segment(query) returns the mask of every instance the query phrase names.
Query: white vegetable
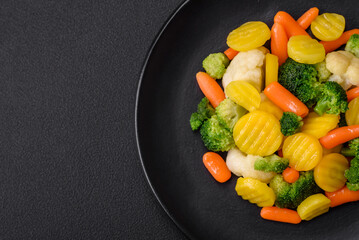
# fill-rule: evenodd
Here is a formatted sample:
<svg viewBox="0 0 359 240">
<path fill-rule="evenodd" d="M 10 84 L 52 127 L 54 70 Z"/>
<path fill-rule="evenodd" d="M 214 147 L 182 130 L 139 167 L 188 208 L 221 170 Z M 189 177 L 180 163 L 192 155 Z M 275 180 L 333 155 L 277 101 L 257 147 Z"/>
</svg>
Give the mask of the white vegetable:
<svg viewBox="0 0 359 240">
<path fill-rule="evenodd" d="M 246 155 L 239 150 L 238 148 L 233 148 L 235 149 L 230 150 L 227 155 L 226 162 L 227 166 L 232 173 L 238 176 L 249 177 L 257 179 L 265 183 L 269 183 L 272 178 L 274 177 L 275 173 L 269 172 L 258 171 L 254 169 L 254 165 L 255 161 L 259 158 L 259 156 L 251 155 Z"/>
<path fill-rule="evenodd" d="M 236 55 L 227 68 L 222 80 L 222 83 L 224 90 L 230 82 L 235 81 L 241 80 L 242 81 L 246 81 L 251 83 L 260 93 L 263 87 L 264 83 L 263 77 L 264 79 L 264 63 L 266 51 L 267 50 L 263 47 L 259 48 L 248 51 L 240 52 Z"/>
</svg>

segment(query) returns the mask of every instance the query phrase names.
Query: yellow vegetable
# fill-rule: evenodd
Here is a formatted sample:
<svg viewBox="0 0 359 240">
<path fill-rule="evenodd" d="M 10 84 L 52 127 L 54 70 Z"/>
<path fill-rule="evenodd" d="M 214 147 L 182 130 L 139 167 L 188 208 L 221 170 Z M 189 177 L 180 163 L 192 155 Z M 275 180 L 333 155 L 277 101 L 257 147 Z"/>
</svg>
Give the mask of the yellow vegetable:
<svg viewBox="0 0 359 240">
<path fill-rule="evenodd" d="M 271 101 L 268 99 L 262 99 L 262 100 L 258 109 L 259 110 L 267 112 L 272 114 L 279 120 L 280 120 L 283 114 L 283 111 L 276 105 Z"/>
<path fill-rule="evenodd" d="M 249 83 L 244 81 L 234 81 L 229 83 L 225 90 L 227 96 L 233 101 L 239 105 L 245 108 L 249 111 L 253 111 L 259 108 L 261 98 L 259 93 L 254 86 Z"/>
<path fill-rule="evenodd" d="M 278 80 L 278 69 L 279 65 L 278 58 L 277 56 L 269 53 L 267 53 L 266 56 L 266 60 L 265 65 L 266 63 L 265 70 L 265 85 L 267 86 L 271 83 Z"/>
<path fill-rule="evenodd" d="M 311 64 L 315 64 L 321 62 L 325 59 L 325 50 L 322 44 L 320 44 L 317 40 L 313 39 L 308 36 L 304 35 L 298 35 L 296 36 L 292 36 L 289 40 L 287 45 L 288 51 L 288 56 L 298 62 L 302 63 Z"/>
<path fill-rule="evenodd" d="M 326 13 L 319 15 L 311 24 L 311 30 L 314 36 L 321 40 L 326 41 L 332 41 L 337 39 L 342 35 L 345 28 L 345 18 L 341 15 L 333 13 Z"/>
<path fill-rule="evenodd" d="M 328 132 L 336 127 L 339 121 L 339 117 L 338 115 L 330 114 L 324 114 L 321 116 L 314 112 L 312 112 L 303 120 L 304 124 L 301 129 L 302 132 L 309 134 L 317 138 L 320 138 L 326 135 Z"/>
<path fill-rule="evenodd" d="M 323 151 L 323 156 L 324 156 L 331 153 L 340 153 L 340 152 L 342 148 L 342 144 L 338 145 L 336 147 L 329 149 L 328 149 L 324 147 L 322 147 Z"/>
<path fill-rule="evenodd" d="M 252 178 L 238 178 L 237 183 L 235 187 L 235 189 L 238 195 L 242 197 L 243 199 L 255 204 L 260 207 L 273 206 L 276 197 L 272 189 L 266 184 L 256 179 Z"/>
<path fill-rule="evenodd" d="M 289 166 L 299 171 L 307 171 L 312 169 L 318 164 L 322 157 L 322 147 L 318 140 L 314 137 L 308 134 L 304 133 L 298 133 L 291 136 L 287 137 L 284 142 L 282 150 L 284 158 L 289 159 Z"/>
<path fill-rule="evenodd" d="M 297 211 L 299 215 L 302 220 L 306 220 L 308 221 L 312 219 L 329 211 L 330 204 L 331 202 L 327 197 L 320 193 L 317 194 L 313 195 L 312 195 L 307 198 L 298 206 Z"/>
<path fill-rule="evenodd" d="M 270 39 L 271 35 L 270 29 L 268 27 L 265 23 L 258 21 L 248 22 L 242 25 L 230 33 L 227 38 L 227 45 L 233 49 L 239 51 L 246 51 L 257 48 L 263 45 L 266 41 Z"/>
<path fill-rule="evenodd" d="M 359 124 L 359 97 L 356 98 L 349 102 L 348 107 L 349 109 L 346 111 L 345 116 L 347 123 L 350 127 L 350 125 L 355 125 Z"/>
<path fill-rule="evenodd" d="M 283 136 L 280 130 L 280 124 L 278 119 L 273 115 L 269 113 L 262 111 L 254 111 L 247 114 L 240 118 L 236 124 L 233 130 L 233 134 L 234 140 L 238 148 L 243 152 L 247 154 L 257 155 L 262 156 L 267 156 L 272 154 L 277 151 L 281 144 Z"/>
<path fill-rule="evenodd" d="M 349 163 L 347 159 L 342 155 L 338 153 L 330 153 L 332 154 L 325 155 L 319 163 L 314 170 L 314 175 L 315 181 L 319 187 L 328 192 L 333 192 L 340 189 L 344 186 L 347 179 L 344 176 L 345 170 L 349 168 Z"/>
</svg>

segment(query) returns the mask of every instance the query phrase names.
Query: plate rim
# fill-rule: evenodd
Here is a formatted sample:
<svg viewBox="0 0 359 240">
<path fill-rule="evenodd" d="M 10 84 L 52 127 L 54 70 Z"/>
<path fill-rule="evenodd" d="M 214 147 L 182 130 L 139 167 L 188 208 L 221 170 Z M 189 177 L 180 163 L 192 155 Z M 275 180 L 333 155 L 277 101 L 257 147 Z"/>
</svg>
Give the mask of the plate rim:
<svg viewBox="0 0 359 240">
<path fill-rule="evenodd" d="M 169 25 L 172 21 L 184 7 L 188 5 L 191 0 L 183 0 L 172 12 L 166 20 L 152 42 L 150 47 L 146 55 L 144 62 L 143 62 L 137 87 L 136 95 L 135 110 L 135 133 L 137 149 L 138 154 L 141 164 L 144 175 L 145 173 L 146 180 L 152 192 L 155 196 L 158 202 L 167 215 L 172 221 L 179 230 L 189 239 L 195 239 L 193 235 L 188 232 L 174 217 L 167 208 L 160 198 L 151 181 L 148 175 L 141 152 L 139 140 L 138 117 L 140 93 L 143 80 L 146 69 L 149 62 L 154 49 L 157 45 L 163 34 Z"/>
</svg>

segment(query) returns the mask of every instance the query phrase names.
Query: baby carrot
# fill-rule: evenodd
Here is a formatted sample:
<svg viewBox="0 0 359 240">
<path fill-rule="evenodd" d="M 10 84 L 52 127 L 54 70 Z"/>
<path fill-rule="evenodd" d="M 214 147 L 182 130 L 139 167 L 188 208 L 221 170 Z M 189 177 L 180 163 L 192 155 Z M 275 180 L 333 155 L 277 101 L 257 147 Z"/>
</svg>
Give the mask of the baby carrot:
<svg viewBox="0 0 359 240">
<path fill-rule="evenodd" d="M 205 166 L 207 169 L 215 179 L 216 180 L 221 183 L 225 182 L 231 178 L 231 173 L 222 157 L 218 154 L 213 152 L 208 152 L 203 155 L 203 162 Z"/>
<path fill-rule="evenodd" d="M 335 207 L 342 204 L 350 202 L 359 201 L 359 191 L 353 191 L 349 190 L 346 186 L 334 192 L 325 192 L 325 194 L 331 201 L 331 207 Z"/>
<path fill-rule="evenodd" d="M 261 217 L 264 219 L 269 220 L 282 222 L 287 223 L 297 224 L 301 222 L 301 219 L 298 213 L 294 210 L 286 209 L 287 208 L 269 207 L 263 207 L 260 213 Z"/>
<path fill-rule="evenodd" d="M 288 58 L 287 47 L 288 38 L 285 30 L 283 26 L 279 23 L 274 23 L 271 30 L 271 48 L 272 54 L 276 55 L 278 57 L 279 65 L 283 64 L 286 60 Z"/>
<path fill-rule="evenodd" d="M 304 103 L 303 103 L 290 92 L 277 82 L 273 82 L 267 86 L 264 91 L 264 94 L 274 103 L 280 108 L 284 111 L 289 111 L 294 113 L 298 115 L 303 118 L 309 113 L 309 110 Z"/>
<path fill-rule="evenodd" d="M 275 16 L 274 18 L 274 22 L 282 24 L 283 26 L 286 31 L 288 38 L 298 35 L 305 35 L 309 36 L 309 34 L 300 26 L 298 22 L 293 19 L 289 14 L 283 11 L 279 11 Z"/>
<path fill-rule="evenodd" d="M 300 26 L 304 29 L 307 29 L 310 25 L 313 20 L 317 17 L 319 13 L 319 9 L 316 7 L 312 7 L 314 8 L 311 8 L 302 15 L 297 21 Z"/>
<path fill-rule="evenodd" d="M 348 100 L 348 102 L 349 102 L 354 99 L 354 98 L 359 97 L 359 87 L 356 87 L 346 92 Z"/>
<path fill-rule="evenodd" d="M 196 78 L 199 86 L 204 95 L 207 97 L 213 107 L 216 108 L 219 104 L 219 103 L 225 99 L 225 95 L 224 92 L 218 83 L 211 77 L 206 73 L 202 72 L 198 72 L 196 75 Z"/>
<path fill-rule="evenodd" d="M 340 144 L 344 143 L 353 139 L 359 137 L 359 125 L 350 125 L 352 126 L 347 126 L 338 128 L 331 131 L 325 136 L 320 138 L 319 140 L 323 147 L 330 149 Z"/>
<path fill-rule="evenodd" d="M 299 176 L 299 172 L 296 170 L 292 168 L 289 167 L 285 169 L 282 173 L 284 180 L 289 183 L 293 183 L 298 180 Z"/>
<path fill-rule="evenodd" d="M 326 53 L 332 52 L 333 51 L 340 47 L 342 45 L 346 43 L 353 34 L 359 34 L 359 29 L 351 29 L 353 30 L 345 31 L 338 39 L 331 41 L 320 41 L 320 43 L 324 46 Z"/>
<path fill-rule="evenodd" d="M 239 52 L 231 48 L 228 48 L 225 52 L 224 50 L 224 54 L 229 58 L 227 59 L 232 60 Z"/>
</svg>

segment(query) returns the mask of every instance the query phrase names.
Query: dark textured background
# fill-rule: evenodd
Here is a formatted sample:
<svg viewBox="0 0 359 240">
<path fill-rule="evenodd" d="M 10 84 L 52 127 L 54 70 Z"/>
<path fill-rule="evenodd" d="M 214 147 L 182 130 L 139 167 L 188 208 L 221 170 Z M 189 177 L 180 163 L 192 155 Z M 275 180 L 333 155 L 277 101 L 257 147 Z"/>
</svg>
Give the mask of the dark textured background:
<svg viewBox="0 0 359 240">
<path fill-rule="evenodd" d="M 134 125 L 135 95 L 142 65 L 152 42 L 165 21 L 176 7 L 180 5 L 181 0 L 126 0 L 97 1 L 31 1 L 0 1 L 0 137 L 1 141 L 0 160 L 0 239 L 186 239 L 166 215 L 152 193 L 143 173 L 137 152 Z"/>
</svg>

